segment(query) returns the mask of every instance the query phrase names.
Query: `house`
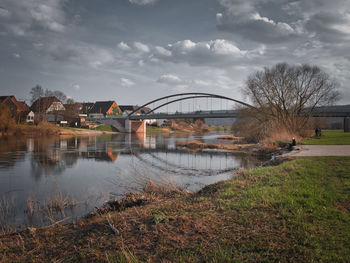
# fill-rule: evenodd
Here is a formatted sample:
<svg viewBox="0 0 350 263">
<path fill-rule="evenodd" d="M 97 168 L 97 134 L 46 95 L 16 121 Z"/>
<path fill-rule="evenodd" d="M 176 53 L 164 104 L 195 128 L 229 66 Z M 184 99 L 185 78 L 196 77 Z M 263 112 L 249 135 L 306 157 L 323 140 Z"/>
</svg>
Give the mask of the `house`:
<svg viewBox="0 0 350 263">
<path fill-rule="evenodd" d="M 31 111 L 27 114 L 26 118 L 26 122 L 29 124 L 34 124 L 34 119 L 35 115 L 33 111 Z"/>
<path fill-rule="evenodd" d="M 45 120 L 49 122 L 53 122 L 56 123 L 64 120 L 64 118 L 62 114 L 65 110 L 64 106 L 60 100 L 53 96 L 51 97 L 41 97 L 35 101 L 32 105 L 30 109 L 36 114 L 40 120 Z"/>
<path fill-rule="evenodd" d="M 87 118 L 87 114 L 82 114 L 83 110 L 83 103 L 75 102 L 76 103 L 68 104 L 64 104 L 65 109 L 66 109 L 64 113 L 63 114 L 66 121 L 67 121 L 67 125 L 71 126 L 72 127 L 81 127 L 82 125 L 85 126 L 86 118 Z"/>
<path fill-rule="evenodd" d="M 25 117 L 28 113 L 30 110 L 28 105 L 23 101 L 19 101 L 12 95 L 8 96 L 0 96 L 0 105 L 2 105 L 8 108 L 10 112 L 11 117 L 14 118 L 19 122 L 25 119 Z"/>
<path fill-rule="evenodd" d="M 119 107 L 115 101 L 97 101 L 99 102 L 95 102 L 94 104 L 88 112 L 89 119 L 90 118 L 99 118 L 116 115 L 120 115 L 122 113 Z"/>
<path fill-rule="evenodd" d="M 140 110 L 138 105 L 121 105 L 119 106 L 123 114 L 123 115 L 127 115 L 131 113 L 136 110 L 135 115 L 146 114 L 151 111 L 151 109 L 147 107 L 141 107 Z M 147 119 L 144 121 L 148 124 L 152 124 L 158 122 L 154 119 Z"/>
<path fill-rule="evenodd" d="M 138 108 L 140 107 L 137 105 L 119 105 L 119 107 L 124 115 L 125 115 L 129 114 L 135 110 L 138 110 L 135 113 L 136 114 L 145 114 L 152 110 L 151 109 L 147 107 L 143 107 L 139 109 Z"/>
</svg>

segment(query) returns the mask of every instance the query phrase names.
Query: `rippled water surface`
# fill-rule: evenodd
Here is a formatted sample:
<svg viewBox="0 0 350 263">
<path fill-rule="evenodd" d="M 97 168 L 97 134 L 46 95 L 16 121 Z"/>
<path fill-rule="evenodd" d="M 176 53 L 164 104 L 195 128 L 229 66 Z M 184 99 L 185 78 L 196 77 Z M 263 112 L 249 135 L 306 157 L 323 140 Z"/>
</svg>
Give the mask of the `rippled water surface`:
<svg viewBox="0 0 350 263">
<path fill-rule="evenodd" d="M 208 184 L 232 178 L 237 170 L 242 167 L 246 168 L 254 166 L 262 161 L 226 152 L 213 151 L 193 152 L 176 149 L 176 141 L 197 139 L 207 143 L 217 143 L 218 132 L 195 136 L 194 135 L 175 134 L 139 135 L 127 135 L 123 134 L 82 137 L 46 137 L 36 138 L 16 137 L 0 138 L 0 230 L 4 230 L 10 226 L 18 229 L 31 225 L 46 225 L 58 220 L 71 221 L 89 212 L 110 198 L 121 197 L 127 192 L 134 191 L 141 188 L 148 179 L 158 182 L 175 185 L 194 191 Z"/>
</svg>

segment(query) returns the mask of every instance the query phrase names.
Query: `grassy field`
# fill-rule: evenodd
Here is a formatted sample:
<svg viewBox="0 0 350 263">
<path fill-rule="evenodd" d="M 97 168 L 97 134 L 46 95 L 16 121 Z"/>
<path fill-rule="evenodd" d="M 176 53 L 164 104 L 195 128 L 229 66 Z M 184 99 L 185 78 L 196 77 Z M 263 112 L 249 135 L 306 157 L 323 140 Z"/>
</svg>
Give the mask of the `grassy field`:
<svg viewBox="0 0 350 263">
<path fill-rule="evenodd" d="M 323 130 L 322 132 L 322 136 L 320 137 L 316 137 L 314 136 L 307 140 L 303 140 L 302 142 L 303 144 L 316 145 L 350 145 L 350 133 L 346 133 L 342 130 Z"/>
<path fill-rule="evenodd" d="M 60 262 L 350 262 L 350 157 L 324 157 L 299 159 L 286 162 L 277 166 L 254 169 L 244 172 L 235 179 L 208 186 L 196 194 L 183 194 L 177 193 L 165 196 L 153 193 L 145 196 L 150 200 L 145 205 L 126 209 L 120 212 L 111 212 L 72 224 L 35 229 L 16 234 L 0 236 L 0 262 L 42 262 L 48 259 Z"/>
</svg>

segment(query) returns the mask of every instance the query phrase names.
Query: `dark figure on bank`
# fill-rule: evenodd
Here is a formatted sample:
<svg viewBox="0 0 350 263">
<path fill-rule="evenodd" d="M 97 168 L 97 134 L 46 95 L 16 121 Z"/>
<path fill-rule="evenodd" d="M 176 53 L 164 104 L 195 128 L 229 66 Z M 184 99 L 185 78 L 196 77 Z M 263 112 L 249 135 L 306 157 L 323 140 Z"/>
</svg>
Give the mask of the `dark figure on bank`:
<svg viewBox="0 0 350 263">
<path fill-rule="evenodd" d="M 316 137 L 320 137 L 321 135 L 321 128 L 318 128 L 318 126 L 315 130 L 315 135 Z"/>
<path fill-rule="evenodd" d="M 293 147 L 297 146 L 296 145 L 296 140 L 293 136 L 292 142 L 290 143 L 289 144 L 289 150 L 293 150 Z"/>
</svg>

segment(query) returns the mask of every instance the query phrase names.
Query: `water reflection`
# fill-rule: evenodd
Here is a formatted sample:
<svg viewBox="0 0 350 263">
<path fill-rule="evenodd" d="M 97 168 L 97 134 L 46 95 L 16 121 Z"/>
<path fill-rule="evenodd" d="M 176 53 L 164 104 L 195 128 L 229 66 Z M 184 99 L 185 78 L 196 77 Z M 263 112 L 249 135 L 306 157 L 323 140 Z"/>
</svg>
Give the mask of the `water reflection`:
<svg viewBox="0 0 350 263">
<path fill-rule="evenodd" d="M 44 220 L 37 218 L 27 218 L 28 212 L 29 200 L 36 200 L 38 207 L 46 207 L 47 200 L 55 196 L 69 196 L 76 201 L 74 208 L 54 218 L 59 219 L 65 216 L 78 217 L 88 212 L 112 195 L 122 195 L 138 185 L 134 183 L 141 177 L 148 177 L 154 181 L 164 180 L 179 185 L 185 186 L 190 190 L 197 190 L 204 185 L 231 178 L 237 169 L 252 167 L 261 161 L 225 152 L 199 152 L 195 153 L 176 149 L 176 142 L 180 140 L 193 139 L 200 140 L 206 143 L 216 143 L 218 134 L 195 135 L 181 134 L 161 134 L 148 136 L 135 134 L 119 134 L 113 135 L 70 137 L 46 137 L 34 138 L 18 137 L 0 137 L 0 209 L 11 206 L 5 214 L 3 210 L 1 221 L 9 221 L 16 225 L 45 224 L 51 220 Z"/>
</svg>

